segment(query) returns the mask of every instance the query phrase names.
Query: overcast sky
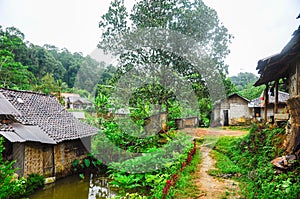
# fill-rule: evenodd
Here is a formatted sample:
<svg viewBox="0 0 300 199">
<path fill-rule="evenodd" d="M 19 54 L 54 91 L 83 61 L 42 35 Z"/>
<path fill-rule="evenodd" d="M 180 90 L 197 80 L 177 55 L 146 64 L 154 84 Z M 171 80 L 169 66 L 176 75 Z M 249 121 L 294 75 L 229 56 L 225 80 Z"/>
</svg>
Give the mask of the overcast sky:
<svg viewBox="0 0 300 199">
<path fill-rule="evenodd" d="M 281 50 L 291 38 L 293 31 L 297 29 L 300 24 L 300 19 L 296 19 L 300 11 L 300 0 L 204 0 L 205 3 L 216 10 L 220 20 L 234 37 L 232 43 L 229 47 L 231 51 L 230 55 L 226 58 L 226 62 L 229 66 L 229 75 L 235 75 L 239 72 L 252 72 L 256 74 L 256 66 L 258 60 L 280 52 Z M 72 52 L 81 52 L 85 55 L 89 54 L 95 49 L 97 44 L 100 39 L 100 31 L 98 24 L 101 15 L 107 11 L 110 0 L 4 0 L 0 0 L 0 25 L 7 27 L 14 26 L 20 29 L 25 35 L 25 39 L 36 45 L 51 44 L 61 48 L 65 47 Z M 125 0 L 126 6 L 131 7 L 134 1 Z"/>
</svg>

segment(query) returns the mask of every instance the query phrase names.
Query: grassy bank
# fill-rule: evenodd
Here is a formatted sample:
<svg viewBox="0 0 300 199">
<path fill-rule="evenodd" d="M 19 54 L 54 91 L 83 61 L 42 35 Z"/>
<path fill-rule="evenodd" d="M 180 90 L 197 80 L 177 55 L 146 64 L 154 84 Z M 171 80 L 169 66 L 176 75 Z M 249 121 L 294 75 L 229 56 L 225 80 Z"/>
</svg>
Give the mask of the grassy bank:
<svg viewBox="0 0 300 199">
<path fill-rule="evenodd" d="M 199 177 L 196 175 L 195 174 L 198 164 L 200 164 L 201 161 L 200 156 L 200 152 L 198 149 L 193 159 L 190 164 L 184 170 L 180 176 L 180 177 L 173 191 L 175 196 L 174 198 L 195 198 L 200 195 L 200 191 L 195 182 L 195 179 Z"/>
<path fill-rule="evenodd" d="M 295 199 L 299 193 L 300 189 L 300 168 L 298 163 L 289 170 L 285 171 L 276 171 L 270 161 L 279 156 L 285 155 L 282 147 L 282 143 L 284 136 L 284 129 L 280 128 L 264 127 L 255 125 L 250 130 L 249 134 L 242 138 L 230 137 L 223 137 L 218 140 L 212 154 L 217 161 L 216 166 L 219 170 L 211 170 L 209 174 L 222 177 L 234 178 L 239 181 L 243 195 L 247 198 L 278 198 Z"/>
</svg>

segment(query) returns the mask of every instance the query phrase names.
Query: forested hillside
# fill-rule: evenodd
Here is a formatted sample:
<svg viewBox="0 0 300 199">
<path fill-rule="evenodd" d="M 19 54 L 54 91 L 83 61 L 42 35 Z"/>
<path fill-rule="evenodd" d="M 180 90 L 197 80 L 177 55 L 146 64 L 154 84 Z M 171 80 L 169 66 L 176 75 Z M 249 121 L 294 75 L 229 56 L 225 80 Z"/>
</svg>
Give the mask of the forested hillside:
<svg viewBox="0 0 300 199">
<path fill-rule="evenodd" d="M 104 63 L 100 63 L 88 56 L 83 56 L 82 52 L 71 52 L 65 48 L 60 49 L 54 45 L 48 44 L 41 46 L 36 45 L 25 40 L 25 36 L 18 28 L 12 27 L 3 28 L 0 24 L 0 86 L 7 88 L 30 90 L 46 93 L 50 93 L 59 91 L 71 91 L 76 85 L 80 85 L 80 89 L 92 92 L 93 89 L 98 82 L 92 82 L 89 77 L 77 76 L 80 69 L 80 74 L 93 75 L 89 73 L 100 73 L 104 68 Z"/>
</svg>

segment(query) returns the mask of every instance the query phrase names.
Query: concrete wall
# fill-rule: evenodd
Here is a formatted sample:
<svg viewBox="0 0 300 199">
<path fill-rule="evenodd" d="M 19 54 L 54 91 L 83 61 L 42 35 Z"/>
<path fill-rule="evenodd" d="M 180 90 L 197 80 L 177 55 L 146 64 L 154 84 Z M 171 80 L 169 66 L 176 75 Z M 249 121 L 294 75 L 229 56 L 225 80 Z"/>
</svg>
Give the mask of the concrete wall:
<svg viewBox="0 0 300 199">
<path fill-rule="evenodd" d="M 175 119 L 175 124 L 177 129 L 189 128 L 194 127 L 198 127 L 199 123 L 199 121 L 198 117 L 190 117 L 188 118 L 179 118 Z"/>
<path fill-rule="evenodd" d="M 245 122 L 251 118 L 253 114 L 251 109 L 248 106 L 248 102 L 237 96 L 234 96 L 230 98 L 221 102 L 219 112 L 220 123 L 223 125 L 224 123 L 224 115 L 223 111 L 226 110 L 228 110 L 229 125 L 234 125 L 236 124 Z"/>
<path fill-rule="evenodd" d="M 167 130 L 166 128 L 167 114 L 165 113 L 159 113 L 161 114 L 157 114 L 150 116 L 151 117 L 145 119 L 145 127 L 144 127 L 147 134 L 152 135 L 162 131 L 166 131 Z"/>
</svg>

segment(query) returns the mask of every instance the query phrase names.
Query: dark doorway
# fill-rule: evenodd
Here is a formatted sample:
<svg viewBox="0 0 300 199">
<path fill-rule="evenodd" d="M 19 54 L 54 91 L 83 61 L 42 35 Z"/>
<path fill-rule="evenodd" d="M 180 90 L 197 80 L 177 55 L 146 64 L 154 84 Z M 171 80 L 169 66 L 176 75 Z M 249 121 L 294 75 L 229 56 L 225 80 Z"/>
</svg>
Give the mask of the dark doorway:
<svg viewBox="0 0 300 199">
<path fill-rule="evenodd" d="M 259 107 L 254 107 L 254 116 L 255 118 L 260 117 L 261 117 L 261 108 Z"/>
<path fill-rule="evenodd" d="M 229 126 L 229 119 L 228 114 L 228 110 L 223 110 L 224 118 L 224 126 Z"/>
</svg>

